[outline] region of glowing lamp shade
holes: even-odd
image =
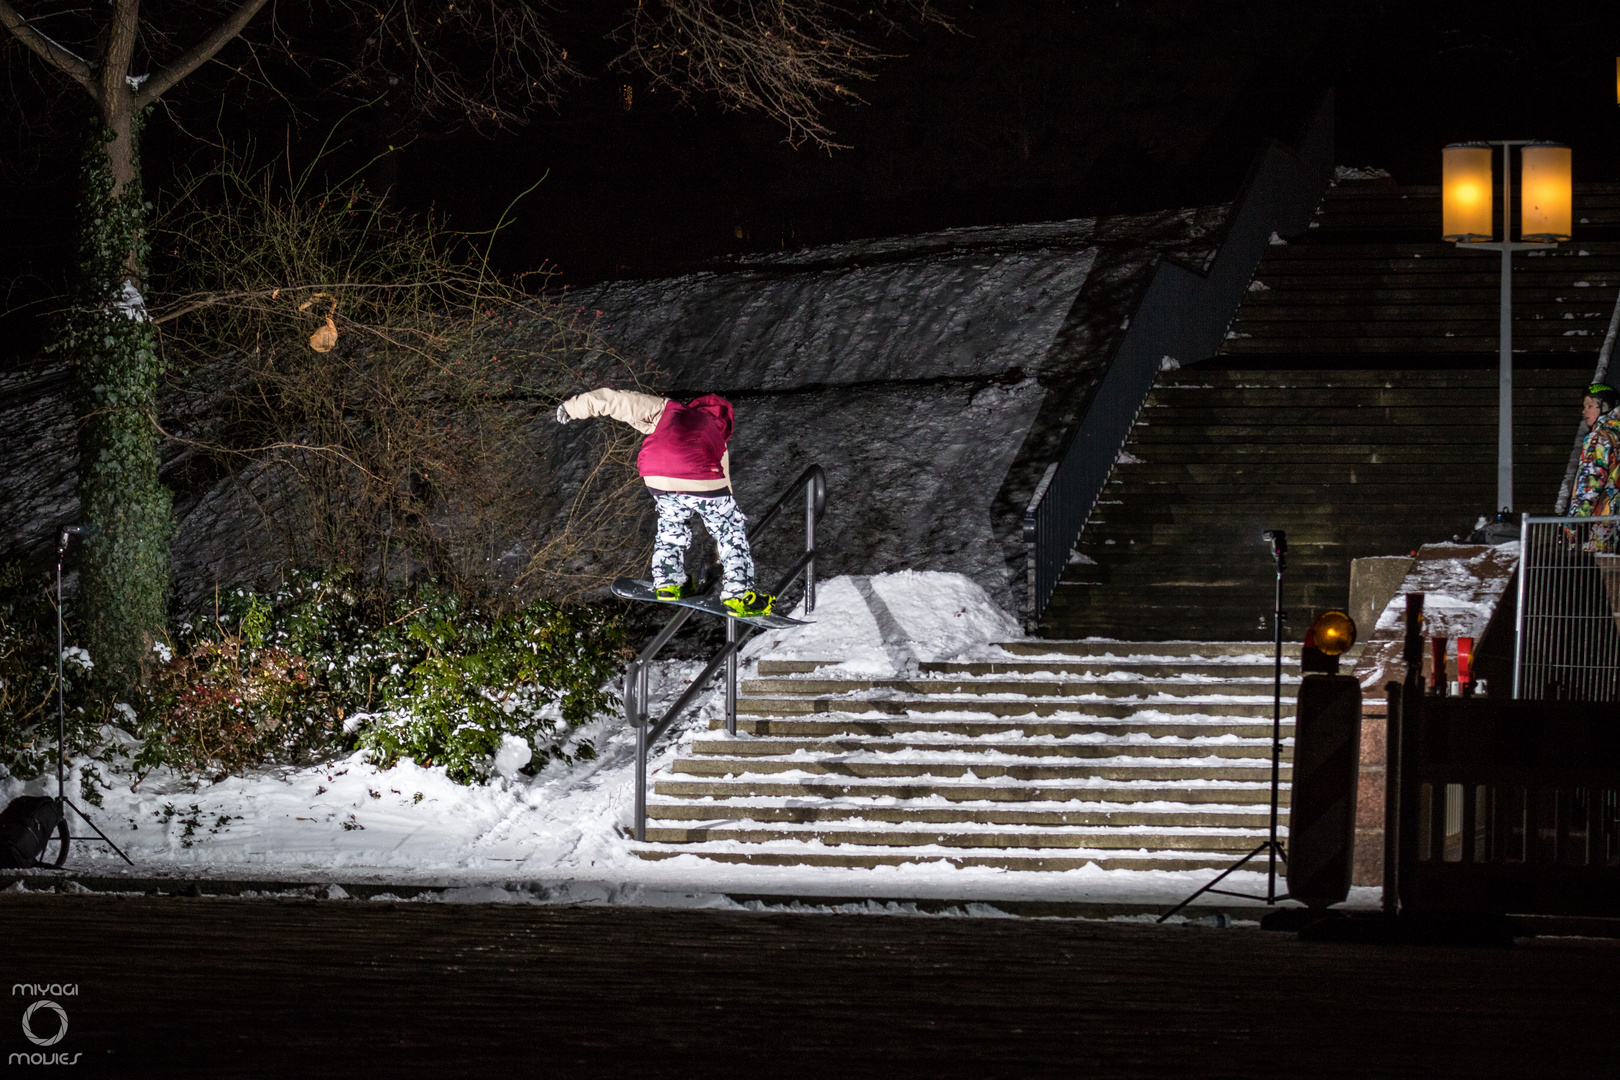
[[[1353,620],[1342,611],[1327,611],[1317,616],[1310,627],[1309,636],[1320,651],[1329,656],[1338,656],[1354,645],[1357,638],[1357,631]]]
[[[1562,241],[1570,238],[1572,219],[1572,155],[1569,147],[1555,144],[1531,144],[1522,149],[1521,239],[1528,241]]]
[[[1488,145],[1477,142],[1447,145],[1443,150],[1442,184],[1443,238],[1450,241],[1490,241],[1494,236],[1492,171],[1493,149]]]

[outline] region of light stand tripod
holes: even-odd
[[[1163,923],[1186,907],[1199,896],[1208,893],[1264,901],[1269,905],[1290,897],[1286,894],[1276,894],[1277,865],[1280,860],[1286,865],[1286,854],[1278,836],[1281,741],[1280,727],[1282,666],[1282,627],[1285,617],[1282,607],[1282,583],[1287,551],[1286,533],[1282,529],[1263,532],[1263,539],[1269,542],[1275,567],[1274,632],[1274,685],[1269,834],[1268,838],[1211,881],[1187,897],[1156,921]],[[1227,877],[1263,853],[1268,858],[1267,887],[1265,897],[1215,888]]]
[[[61,813],[57,831],[60,847],[53,865],[58,868],[65,863],[71,840],[103,841],[128,864],[133,866],[132,861],[85,813],[65,796],[65,706],[63,676],[63,650],[64,646],[62,574],[64,559],[71,537],[83,531],[81,526],[67,525],[62,527],[58,540],[56,571],[57,660],[58,734],[56,762],[59,807],[71,809],[97,834],[93,837],[69,835],[66,813]]]

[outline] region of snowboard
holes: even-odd
[[[720,616],[765,629],[778,629],[791,626],[808,625],[806,621],[775,614],[755,616],[735,616],[724,607],[718,597],[694,596],[677,600],[661,600],[656,596],[653,584],[647,580],[620,578],[614,581],[610,587],[613,594],[625,599],[687,607],[703,612]]]

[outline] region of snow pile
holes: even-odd
[[[845,674],[880,677],[914,672],[919,662],[965,659],[986,653],[992,643],[1024,637],[1017,621],[996,605],[981,586],[965,575],[932,571],[901,571],[896,573],[837,577],[818,585],[815,611],[805,616],[802,603],[792,615],[813,620],[812,625],[765,633],[744,647],[745,660],[842,660],[836,666],[822,669],[820,674]]]

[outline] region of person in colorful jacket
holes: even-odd
[[[1607,516],[1620,513],[1620,391],[1606,384],[1595,383],[1587,387],[1583,403],[1583,416],[1590,433],[1584,441],[1569,510],[1573,516]],[[1587,549],[1596,552],[1613,552],[1620,549],[1614,525],[1593,525]]]
[[[734,429],[732,403],[712,393],[683,404],[651,394],[600,388],[565,399],[556,409],[558,423],[604,416],[623,422],[645,435],[638,457],[638,469],[656,502],[657,526],[651,575],[658,599],[675,600],[691,595],[696,589],[685,571],[685,555],[693,537],[689,518],[697,514],[715,541],[723,567],[722,604],[736,616],[770,614],[776,597],[754,590],[755,569],[746,533],[745,519],[731,492],[728,443]]]

